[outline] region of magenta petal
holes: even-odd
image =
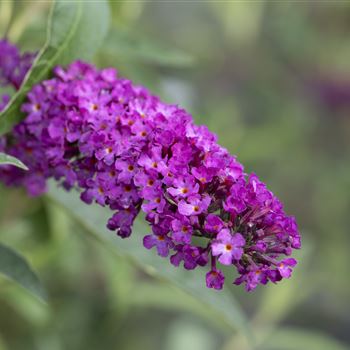
[[[181,215],[189,216],[193,214],[194,210],[193,209],[193,205],[189,204],[182,200],[182,201],[179,202],[178,206],[178,210]]]

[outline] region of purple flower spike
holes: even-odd
[[[38,195],[46,191],[46,180],[54,177],[65,190],[79,189],[82,201],[88,204],[95,202],[111,212],[107,227],[123,238],[130,236],[135,219],[142,210],[153,233],[144,237],[143,244],[148,249],[155,247],[160,256],[169,257],[172,264],[189,270],[212,263],[206,276],[207,288],[222,289],[225,277],[216,266],[217,262],[234,268],[238,274],[234,284],[244,284],[247,291],[255,289],[259,284],[274,283],[290,277],[296,261],[288,256],[301,247],[300,236],[295,219],[285,214],[282,204],[256,175],[244,173],[243,166],[218,143],[215,136],[204,126],[196,126],[188,113],[179,107],[164,103],[145,88],[119,76],[114,69],[99,70],[91,65],[78,61],[65,68],[55,67],[52,78],[33,87],[21,109],[27,117],[14,128],[11,136],[0,137],[0,151],[21,159],[30,169],[27,173],[15,167],[1,166],[0,179],[7,185],[24,186],[30,195]],[[17,87],[28,66],[19,62],[18,49],[4,41],[0,41],[0,84],[10,84]],[[0,102],[0,109],[9,101],[5,95]]]

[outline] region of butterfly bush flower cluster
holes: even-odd
[[[0,179],[8,185],[23,185],[31,195],[39,195],[46,191],[46,180],[53,177],[67,190],[74,188],[80,189],[82,201],[88,204],[95,202],[111,210],[111,216],[106,226],[123,238],[130,236],[135,218],[142,210],[152,232],[143,238],[143,244],[148,249],[154,248],[161,257],[170,257],[171,264],[191,270],[199,266],[209,266],[205,281],[209,288],[222,289],[225,278],[220,265],[233,266],[240,276],[233,283],[244,284],[248,291],[253,290],[257,285],[289,278],[297,261],[290,257],[292,250],[300,248],[300,238],[294,218],[286,215],[280,202],[254,174],[246,175],[242,166],[226,149],[218,145],[216,137],[204,126],[197,126],[186,111],[174,105],[167,104],[149,93],[144,87],[133,85],[129,80],[119,77],[114,69],[97,69],[91,65],[78,61],[66,68],[55,67],[53,78],[36,85],[28,94],[22,110],[26,115],[25,120],[16,126],[11,135],[1,139],[0,148],[7,153],[19,158],[31,169],[28,173],[13,167],[1,167]]]

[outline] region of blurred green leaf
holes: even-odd
[[[170,47],[154,42],[147,38],[133,34],[119,28],[113,28],[108,34],[103,46],[103,52],[116,57],[131,60],[140,60],[155,64],[168,66],[181,67],[192,65],[194,62],[193,56],[178,49]]]
[[[311,294],[317,286],[306,282],[310,276],[307,276],[306,271],[308,271],[309,261],[312,255],[313,242],[303,237],[303,249],[295,252],[293,256],[298,260],[298,266],[293,272],[292,279],[281,282],[277,289],[272,285],[266,286],[262,292],[261,298],[256,313],[253,318],[253,322],[255,326],[259,325],[263,326],[267,324],[271,327],[280,324],[282,320]],[[302,289],[300,289],[300,285],[304,285]]]
[[[9,24],[11,18],[12,8],[13,6],[12,1],[1,1],[0,4],[0,32],[3,37],[4,33],[5,35],[8,28],[8,24]],[[0,348],[1,350],[1,345]]]
[[[8,349],[5,344],[3,340],[1,334],[0,337],[0,350],[7,350]]]
[[[27,166],[15,157],[0,152],[0,166],[3,165],[12,165],[25,170],[28,170]]]
[[[51,315],[51,310],[46,303],[41,302],[41,300],[37,298],[33,298],[32,295],[22,288],[18,288],[14,283],[10,288],[6,288],[5,290],[1,291],[1,297],[9,304],[16,314],[21,315],[22,319],[27,321],[38,326],[44,326],[48,321]]]
[[[334,338],[324,333],[319,332],[315,331],[309,331],[301,329],[295,328],[281,328],[271,334],[271,336],[258,350],[300,350],[304,349],[311,350],[346,350],[349,348]]]
[[[217,322],[217,319],[213,315],[212,310],[203,307],[203,303],[182,289],[175,286],[167,281],[160,281],[154,280],[151,282],[136,282],[135,286],[129,292],[128,299],[127,301],[133,306],[138,306],[138,307],[162,310],[181,311],[189,312],[199,316],[208,321],[211,327],[216,328],[219,332],[224,333],[228,330],[231,331],[232,327],[223,327],[222,323]]]
[[[6,276],[10,279],[16,282],[24,288],[43,301],[47,300],[46,299],[46,294],[38,278],[31,268],[26,260],[18,253],[12,249],[0,243],[0,272]]]
[[[249,336],[250,332],[248,323],[246,318],[235,298],[227,289],[219,292],[206,288],[205,283],[205,271],[201,270],[187,271],[181,268],[173,267],[168,260],[161,259],[154,251],[150,251],[144,248],[142,244],[143,235],[149,232],[150,228],[140,220],[135,221],[133,235],[127,239],[122,239],[118,238],[110,231],[106,229],[106,225],[108,218],[111,214],[109,210],[96,205],[89,206],[82,203],[77,193],[69,193],[57,188],[55,183],[50,184],[49,198],[60,204],[82,225],[97,238],[115,246],[115,252],[122,256],[129,258],[140,268],[149,274],[155,277],[172,283],[202,303],[202,307],[212,312],[212,317],[218,322],[224,323],[232,329],[238,330]]]
[[[193,322],[193,320],[181,317],[174,321],[169,328],[165,343],[165,349],[168,350],[189,349],[194,350],[213,350],[218,348],[216,342],[216,340],[212,332],[204,327],[197,323]]]
[[[48,28],[47,41],[35,60],[20,89],[14,96],[0,116],[1,121],[0,126],[0,135],[10,130],[12,126],[22,119],[23,115],[20,111],[20,107],[25,99],[27,93],[33,85],[49,77],[53,67],[58,64],[64,65],[69,63],[76,59],[91,60],[102,42],[108,29],[109,17],[109,10],[107,1],[101,0],[97,2],[86,1],[73,1],[55,0],[48,22]]]

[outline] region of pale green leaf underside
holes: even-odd
[[[142,244],[142,237],[151,231],[141,220],[136,220],[131,237],[126,239],[122,239],[118,237],[106,228],[106,224],[108,219],[112,213],[108,208],[104,208],[96,205],[86,205],[79,200],[79,195],[75,192],[68,192],[57,188],[57,184],[50,183],[49,198],[60,204],[81,224],[89,231],[108,244],[112,244],[114,249],[121,255],[130,258],[140,267],[150,274],[172,283],[197,299],[202,302],[204,307],[212,310],[218,322],[223,321],[232,328],[248,333],[248,323],[240,307],[233,296],[228,290],[218,291],[207,289],[205,285],[205,271],[201,270],[187,271],[182,268],[173,267],[168,260],[157,256],[155,251],[145,249]]]
[[[28,170],[27,166],[22,162],[18,159],[12,156],[0,152],[0,166],[3,165],[12,165],[25,170]],[[0,170],[1,172],[1,168]]]
[[[31,69],[28,73],[19,91],[15,94],[6,108],[0,115],[0,135],[8,131],[24,117],[20,111],[20,107],[24,101],[27,93],[29,92],[33,85],[49,77],[53,67],[59,64],[64,65],[69,63],[77,59],[87,60],[88,61],[92,59],[108,30],[109,18],[109,12],[107,0],[93,1],[72,1],[56,0],[53,5],[48,24],[48,29],[47,40],[44,46],[39,53]]]
[[[14,281],[43,301],[46,300],[46,294],[38,278],[29,265],[25,259],[18,253],[12,249],[0,243],[0,273],[4,275],[8,278]]]

